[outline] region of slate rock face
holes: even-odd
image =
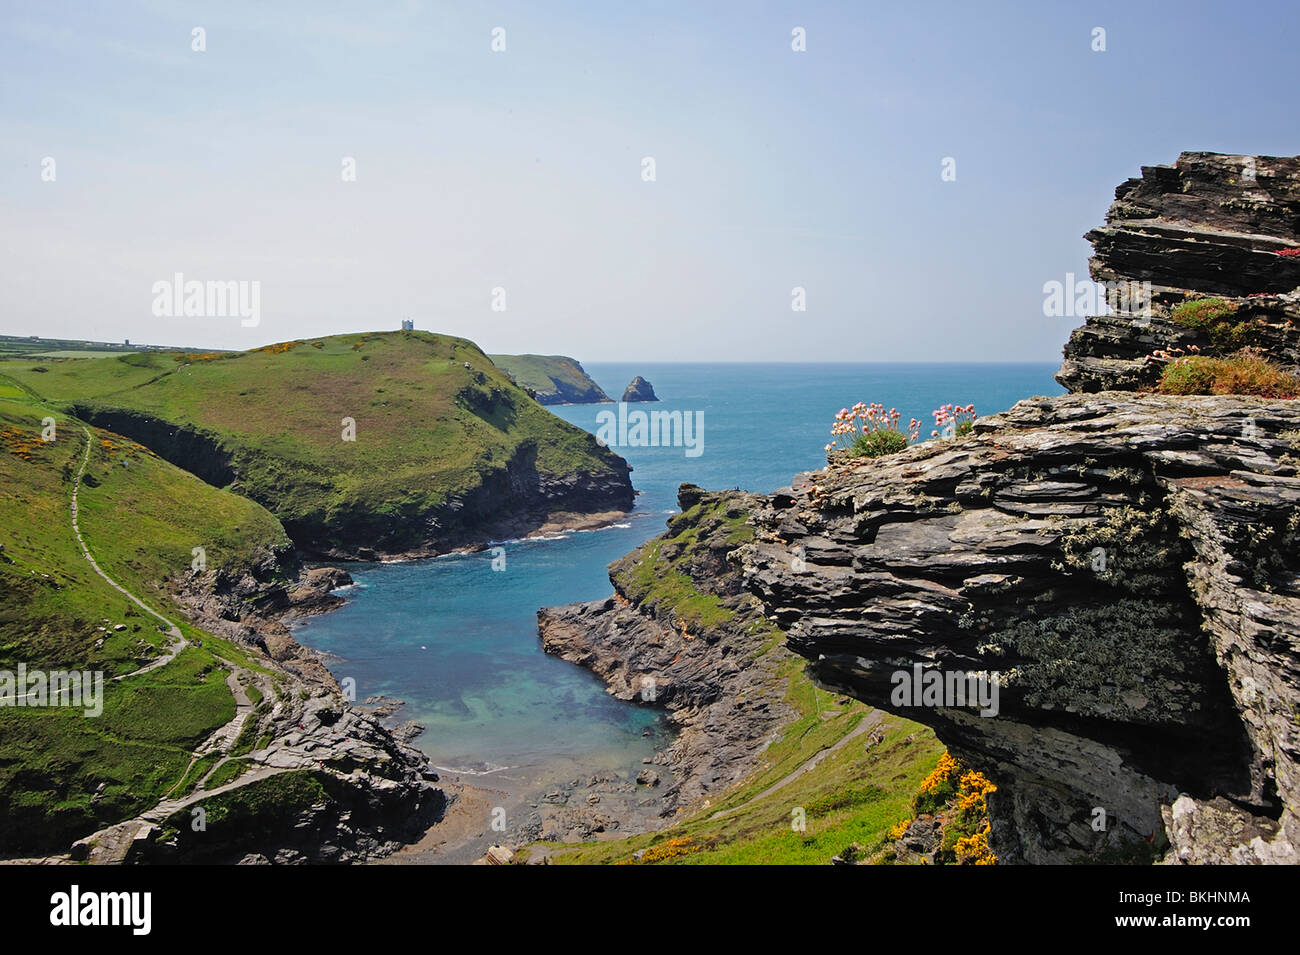
[[[1150,393],[1161,367],[1148,356],[1160,348],[1224,355],[1246,344],[1290,371],[1300,363],[1300,245],[1300,159],[1184,153],[1173,166],[1150,167],[1118,188],[1105,225],[1091,232],[1093,280],[1149,289],[1149,298],[1122,300],[1117,314],[1089,319],[1071,335],[1057,379],[1075,394],[1022,401],[1007,413],[980,420],[966,439],[932,441],[877,460],[838,460],[770,496],[756,513],[757,538],[741,551],[746,582],[822,683],[929,725],[954,752],[1000,787],[989,799],[992,848],[1002,862],[1162,859],[1171,863],[1297,863],[1300,850],[1300,401],[1239,396],[1169,396]],[[922,673],[977,673],[999,690],[996,716],[967,705],[910,706],[894,692],[918,664]],[[1221,298],[1232,319],[1222,328],[1193,327],[1182,304],[1203,297]]]
[[[758,540],[742,550],[747,583],[821,683],[932,726],[951,750],[1000,786],[990,801],[994,850],[1003,861],[1060,862],[1173,841],[1173,856],[1188,861],[1300,861],[1300,741],[1293,715],[1300,710],[1300,662],[1300,404],[1245,398],[1108,395],[1028,400],[1002,415],[980,420],[971,436],[803,475],[757,511]],[[998,715],[983,718],[971,707],[899,707],[893,704],[894,674],[918,664],[927,670],[986,673],[999,679]],[[1174,807],[1215,820],[1203,826],[1165,824]],[[1222,844],[1225,832],[1250,833],[1247,843]],[[1091,827],[1099,807],[1106,813],[1106,832]],[[1202,844],[1201,831],[1216,833],[1213,844]]]
[[[650,383],[640,376],[635,376],[624,391],[621,401],[626,402],[652,402],[659,401]]]
[[[1143,167],[1141,176],[1119,185],[1104,224],[1084,236],[1094,245],[1090,276],[1113,292],[1114,314],[1092,317],[1070,335],[1056,379],[1074,393],[1150,387],[1158,380],[1159,366],[1145,359],[1157,350],[1198,348],[1204,355],[1235,350],[1173,320],[1174,310],[1192,298],[1214,296],[1240,307],[1233,321],[1250,326],[1238,339],[1260,350],[1266,358],[1294,372],[1300,365],[1300,257],[1300,247],[1300,158],[1183,153],[1173,166]],[[1129,296],[1129,289],[1149,286],[1149,295]]]

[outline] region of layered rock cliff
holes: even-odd
[[[1300,160],[1292,158],[1235,156],[1185,152],[1173,166],[1143,167],[1141,176],[1119,185],[1104,224],[1085,235],[1096,251],[1090,262],[1090,276],[1105,287],[1112,307],[1108,314],[1091,317],[1070,335],[1057,379],[1073,393],[1136,388],[1154,385],[1160,365],[1146,359],[1158,350],[1197,350],[1210,355],[1248,345],[1292,372],[1300,365],[1300,294]],[[1211,295],[1233,311],[1229,322],[1214,323],[1179,321],[1178,307]]]
[[[1171,862],[1300,862],[1300,685],[1300,408],[1295,401],[1246,396],[1175,396],[1136,392],[1154,383],[1148,356],[1156,349],[1195,345],[1217,355],[1248,346],[1285,368],[1296,366],[1298,262],[1288,251],[1300,245],[1300,161],[1193,153],[1120,186],[1106,226],[1094,231],[1093,278],[1122,284],[1151,282],[1153,306],[1090,320],[1070,337],[1059,379],[1077,394],[1025,401],[951,442],[933,441],[884,458],[843,462],[800,477],[756,510],[757,539],[744,549],[746,581],[821,682],[932,726],[954,754],[987,774],[999,788],[989,799],[992,847],[1001,861],[1033,863],[1156,858]],[[994,707],[961,706],[951,697],[909,706],[897,692],[918,666],[921,674],[974,674],[999,693]],[[1177,305],[1208,293],[1226,299],[1228,321],[1192,322]]]
[[[822,683],[933,726],[953,752],[985,772],[1000,788],[990,800],[994,850],[1003,861],[1066,862],[1127,843],[1155,845],[1163,828],[1162,815],[1184,792],[1247,838],[1238,844],[1185,845],[1198,861],[1228,860],[1235,850],[1268,862],[1287,858],[1296,835],[1295,622],[1300,615],[1296,508],[1300,491],[1292,432],[1300,433],[1300,408],[1240,399],[1104,395],[1034,400],[977,423],[971,437],[950,443],[931,442],[879,461],[853,463],[805,475],[757,512],[760,539],[746,551],[748,581]],[[943,673],[983,673],[998,679],[997,715],[980,716],[977,707],[896,706],[896,674],[918,666]]]

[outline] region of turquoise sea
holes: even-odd
[[[615,527],[504,543],[505,570],[493,571],[491,552],[403,563],[345,565],[356,581],[342,609],[309,621],[295,632],[301,642],[332,655],[329,666],[338,678],[355,678],[358,700],[379,694],[407,701],[398,717],[424,723],[427,731],[415,741],[439,767],[459,773],[495,773],[538,781],[600,769],[629,770],[663,745],[664,721],[653,709],[611,700],[598,679],[580,667],[543,655],[535,627],[538,607],[603,598],[611,592],[605,566],[660,531],[675,508],[677,485],[686,481],[711,489],[736,487],[764,493],[789,484],[796,472],[821,467],[834,413],[858,401],[877,402],[924,421],[923,436],[929,436],[932,410],[945,403],[973,404],[982,416],[1005,410],[1024,397],[1064,393],[1052,378],[1057,363],[1041,364],[588,364],[584,368],[614,398],[638,374],[650,380],[662,403],[635,407],[703,413],[703,452],[690,458],[682,447],[615,447],[633,466],[632,481],[639,494],[634,511]],[[600,412],[615,410],[611,405],[552,406],[559,417],[595,433]]]

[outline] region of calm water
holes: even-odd
[[[736,487],[765,492],[788,484],[795,473],[822,466],[829,428],[835,412],[858,401],[877,402],[923,420],[928,436],[932,410],[942,403],[974,403],[982,416],[1003,410],[1025,397],[1063,393],[1052,379],[1053,365],[861,364],[853,365],[599,364],[584,367],[615,398],[635,374],[648,378],[663,401],[643,408],[703,412],[703,454],[687,458],[683,448],[616,448],[634,468],[632,480],[639,493],[635,510],[618,527],[563,535],[556,539],[505,542],[505,571],[493,572],[491,554],[453,556],[402,564],[347,564],[358,585],[346,591],[348,606],[301,626],[296,635],[304,643],[339,657],[330,666],[338,678],[354,677],[359,700],[376,693],[408,701],[400,715],[428,727],[417,742],[439,766],[462,771],[526,770],[531,776],[565,766],[627,770],[662,744],[663,724],[651,709],[613,701],[590,672],[541,653],[535,613],[542,606],[603,598],[611,592],[605,565],[661,531],[667,516],[675,510],[677,485],[687,481],[712,489]],[[598,413],[611,404],[553,407],[558,416],[595,433]]]

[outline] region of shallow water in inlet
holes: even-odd
[[[538,783],[606,769],[635,773],[643,760],[665,744],[665,721],[651,708],[614,701],[589,671],[541,653],[535,613],[542,606],[603,598],[611,592],[605,566],[662,530],[666,517],[675,511],[677,485],[687,481],[712,489],[735,487],[766,492],[788,484],[796,472],[822,467],[830,423],[838,410],[859,401],[878,402],[925,421],[922,435],[929,435],[933,409],[944,403],[974,403],[982,416],[1006,409],[1022,398],[1063,393],[1051,376],[1057,365],[857,364],[853,365],[733,364],[592,364],[584,367],[616,399],[635,374],[650,380],[662,402],[629,407],[703,414],[702,453],[689,457],[684,447],[615,447],[634,466],[632,481],[639,493],[635,510],[614,527],[505,543],[505,570],[493,571],[491,552],[404,563],[345,565],[358,584],[344,592],[348,605],[297,628],[298,640],[334,656],[328,663],[337,678],[354,677],[359,700],[379,694],[407,701],[397,719],[414,719],[427,728],[415,741],[438,766],[457,774],[481,773]],[[602,413],[616,410],[613,405],[553,406],[562,418],[595,433]]]

